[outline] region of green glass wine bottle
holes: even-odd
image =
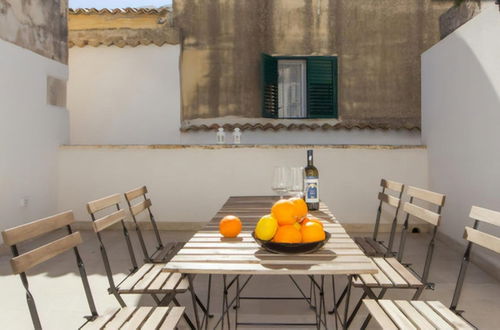
[[[307,205],[309,210],[319,210],[319,173],[318,169],[314,166],[313,161],[313,150],[307,150],[307,167],[304,168],[305,174],[304,182],[305,196],[305,201]]]

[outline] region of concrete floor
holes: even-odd
[[[82,287],[72,253],[67,253],[36,267],[29,272],[29,283],[36,302],[44,329],[77,329],[83,322],[83,316],[89,313]],[[473,265],[469,268],[459,308],[466,310],[465,317],[480,329],[499,329],[500,320],[500,283]],[[26,303],[22,284],[18,276],[11,275],[9,256],[1,256],[0,261],[0,285],[2,295],[0,301],[0,329],[32,329],[31,321]],[[304,301],[258,301],[248,300],[243,302],[239,313],[240,321],[247,322],[310,322],[314,320],[314,316]],[[462,254],[438,241],[429,279],[436,283],[436,290],[426,290],[422,296],[422,300],[440,300],[446,305],[450,304]],[[80,250],[84,260],[99,314],[120,307],[114,297],[107,294],[107,282],[95,235],[90,232],[82,232],[85,241]],[[255,296],[260,295],[297,296],[298,292],[287,277],[277,276],[260,276],[253,279],[247,287],[245,294]],[[105,232],[110,257],[116,269],[116,279],[122,278],[130,265],[126,248],[119,231]],[[425,249],[428,236],[424,234],[409,234],[405,261],[414,263],[415,269],[420,270],[424,261]],[[221,311],[221,277],[215,277],[212,292],[212,309],[216,320]],[[124,298],[128,305],[155,305],[150,297],[130,295]],[[196,291],[205,301],[206,297],[207,276],[198,276],[195,281]],[[192,233],[188,232],[161,233],[164,238],[179,241],[187,240]],[[413,293],[408,290],[396,290],[387,292],[386,298],[409,299]],[[363,306],[351,328],[358,329],[367,312]],[[192,303],[187,293],[177,297],[192,313]],[[327,309],[331,307],[331,280],[327,279],[326,284]],[[337,277],[337,289],[339,293],[346,283],[345,278]],[[360,290],[355,288],[352,302],[360,295]],[[304,278],[297,278],[306,289],[308,281]],[[328,316],[329,327],[333,328],[333,318]],[[377,329],[377,325],[372,321],[369,328]],[[180,329],[188,328],[181,320]],[[147,238],[152,241],[153,237],[148,231]],[[231,315],[232,322],[235,315]]]

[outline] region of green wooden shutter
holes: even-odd
[[[262,54],[262,87],[262,116],[268,118],[278,118],[278,63],[277,59],[271,56],[266,54]]]
[[[338,94],[337,83],[338,80],[337,57],[327,57],[313,56],[307,58],[307,86],[308,118],[338,118],[337,101]]]

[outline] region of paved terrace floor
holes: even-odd
[[[83,316],[88,314],[88,309],[72,253],[68,253],[34,268],[30,273],[30,285],[38,307],[44,329],[77,329],[83,322]],[[469,269],[459,308],[466,310],[465,316],[480,329],[498,329],[500,322],[500,283],[472,264]],[[0,261],[0,286],[1,290],[0,309],[0,329],[32,329],[31,323],[23,289],[19,276],[12,276],[7,256],[1,256]],[[242,302],[240,313],[240,321],[277,322],[310,322],[314,320],[314,316],[303,301],[247,301]],[[426,290],[420,298],[430,300],[441,300],[446,306],[450,303],[462,255],[441,242],[438,242],[430,276],[431,281],[437,283],[434,291]],[[83,231],[84,243],[80,250],[85,263],[96,304],[99,312],[104,313],[120,306],[113,296],[107,294],[107,281],[100,256],[96,237],[93,233]],[[297,295],[297,291],[287,277],[262,276],[255,277],[248,287],[248,292],[255,295],[275,294],[285,296]],[[118,272],[117,278],[122,278],[130,265],[125,244],[119,231],[105,232],[108,238],[108,251]],[[416,269],[421,269],[424,259],[427,234],[410,234],[408,240],[407,257],[408,261],[418,260],[414,263]],[[221,278],[215,277],[212,294],[213,299],[212,308],[216,319],[221,309]],[[131,295],[124,297],[128,305],[155,305],[150,297]],[[176,241],[185,241],[194,233],[190,232],[162,232],[163,237]],[[206,299],[207,277],[197,276],[195,283],[196,289],[202,299]],[[410,299],[413,293],[408,290],[395,290],[386,294],[387,298]],[[367,312],[363,306],[351,329],[358,329]],[[191,301],[187,293],[178,297],[181,303],[191,309]],[[331,300],[331,281],[327,280],[327,298]],[[337,281],[339,293],[346,281],[343,279]],[[354,298],[360,297],[361,290],[354,288]],[[145,236],[152,242],[154,236],[148,231]],[[187,325],[181,320],[180,329],[188,329]],[[373,320],[368,328],[378,329]],[[299,278],[306,288],[307,279]],[[333,322],[333,317],[329,316],[329,323]],[[331,305],[331,301],[327,300],[328,309]]]

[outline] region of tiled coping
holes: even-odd
[[[376,150],[383,149],[381,150],[402,149],[426,149],[426,145],[361,145],[341,144],[323,145],[325,144],[311,145],[247,145],[243,144],[239,145],[228,144],[222,145],[180,145],[166,144],[164,145],[62,145],[59,149],[66,150],[82,150],[105,149],[205,149],[209,150],[224,149],[239,149],[243,148],[268,149],[303,149],[307,148],[322,149],[371,149]]]

